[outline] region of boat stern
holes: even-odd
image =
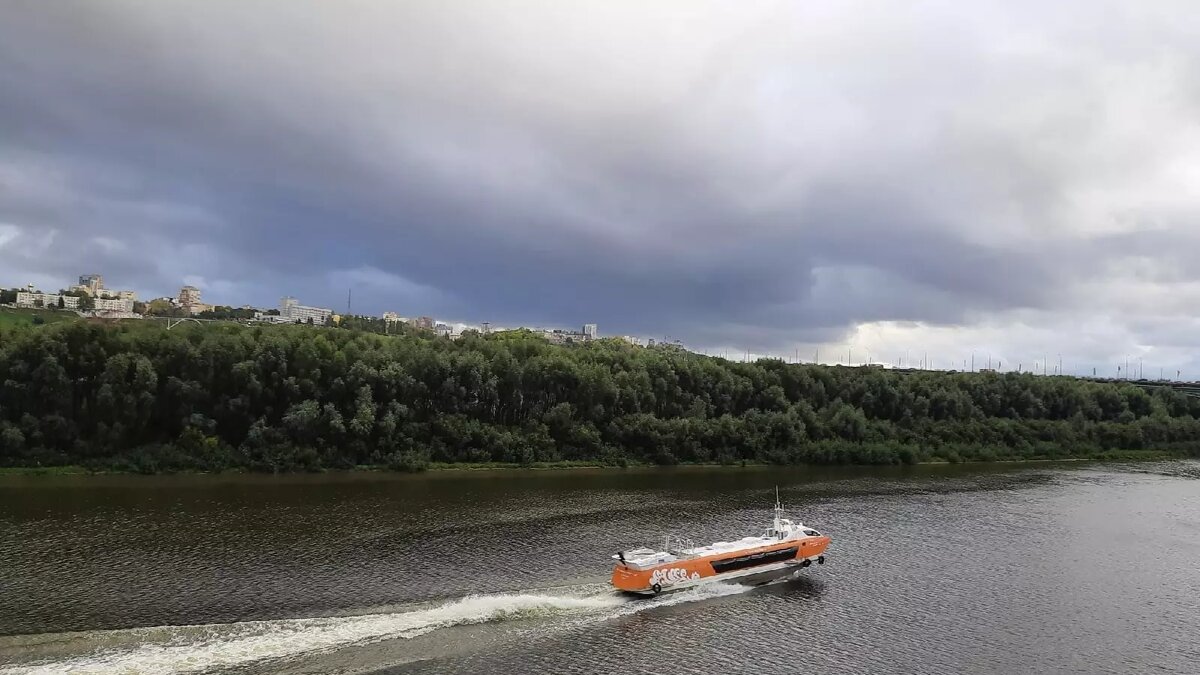
[[[624,559],[624,553],[613,557],[619,561],[614,567],[611,582],[614,588],[626,592],[644,594],[657,594],[664,591],[687,587],[700,582],[702,578],[714,575],[711,565],[703,559],[691,559],[681,560],[668,553],[650,551],[637,558]]]
[[[646,570],[634,570],[622,564],[616,564],[613,570],[611,581],[613,587],[622,591],[634,593],[653,593],[652,586],[650,582],[650,572]]]

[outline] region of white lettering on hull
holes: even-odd
[[[676,583],[688,581],[698,581],[700,577],[699,573],[694,572],[689,575],[687,570],[679,568],[670,568],[664,569],[654,570],[650,578],[651,585],[658,584],[664,586],[668,586]]]

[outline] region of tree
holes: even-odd
[[[147,315],[160,316],[167,316],[171,315],[175,308],[169,300],[159,298],[152,300],[146,304],[145,312]]]
[[[859,442],[865,439],[867,424],[867,420],[862,411],[847,404],[842,403],[832,408],[832,413],[829,418],[827,425],[832,433],[846,440]]]
[[[539,462],[575,460],[610,463],[754,462],[830,464],[1085,457],[1118,450],[1195,454],[1200,446],[1200,403],[1180,392],[1160,390],[1149,396],[1141,388],[1017,374],[983,375],[834,368],[771,361],[733,363],[676,349],[637,349],[613,340],[554,346],[529,332],[464,336],[455,342],[367,317],[350,317],[337,329],[317,331],[306,327],[208,324],[170,333],[151,321],[107,326],[71,321],[49,330],[30,330],[27,326],[0,326],[0,465],[72,463],[150,471],[238,468],[269,471],[306,470],[371,464],[415,471],[431,462]]]
[[[25,438],[19,427],[6,421],[0,421],[0,455],[5,456],[15,456],[23,450],[25,445]]]
[[[70,290],[61,292],[61,295],[79,298],[78,309],[85,311],[88,311],[94,309],[94,298],[86,292],[77,290]]]
[[[60,295],[57,302],[57,308],[60,309],[65,309],[65,302],[64,298]]]
[[[235,308],[228,306],[216,306],[211,309],[201,312],[197,315],[199,318],[221,320],[248,320],[253,318],[257,310],[249,308]]]

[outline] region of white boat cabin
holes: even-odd
[[[762,536],[747,537],[731,542],[717,542],[704,546],[697,546],[689,540],[684,540],[667,536],[663,551],[645,548],[621,552],[611,557],[632,569],[643,570],[679,561],[749,550],[776,544],[780,542],[821,536],[819,532],[800,523],[782,517],[782,508],[777,499],[774,521]]]

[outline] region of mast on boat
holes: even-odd
[[[777,533],[782,530],[782,525],[781,521],[782,517],[782,508],[779,496],[778,486],[775,487],[776,495],[774,525],[774,529]]]

